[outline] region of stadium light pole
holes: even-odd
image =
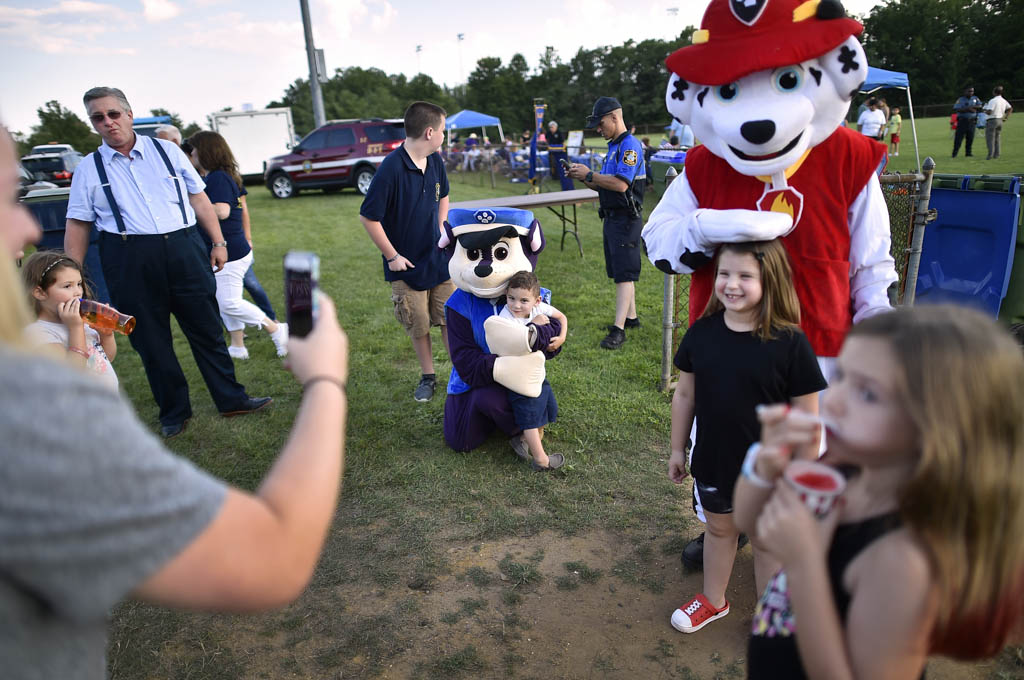
[[[457,36],[459,57],[460,73],[460,82],[464,82],[465,80],[463,63],[462,44],[465,38],[465,33],[458,33]]]
[[[313,42],[308,0],[299,0],[302,18],[309,71],[309,76],[315,129],[325,124],[326,120],[320,82],[320,78],[323,74],[318,73],[316,54]]]

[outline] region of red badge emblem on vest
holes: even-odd
[[[802,193],[792,187],[787,187],[783,189],[771,189],[770,185],[766,184],[764,193],[756,204],[758,210],[766,212],[771,211],[789,214],[792,218],[794,229],[798,223],[802,214],[804,202]]]

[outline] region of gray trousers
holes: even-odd
[[[1000,142],[1003,120],[998,118],[989,118],[986,122],[985,137],[987,148],[987,159],[999,158],[1000,153]]]

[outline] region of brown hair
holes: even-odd
[[[535,273],[531,271],[524,270],[516,273],[509,279],[507,289],[520,289],[529,290],[535,296],[540,296],[540,289],[539,280]]]
[[[238,165],[232,152],[226,141],[219,133],[211,131],[201,131],[192,135],[188,141],[196,151],[200,165],[208,172],[219,170],[226,172],[235,182],[241,190],[243,182],[238,169]]]
[[[797,328],[800,322],[800,304],[793,283],[793,277],[788,255],[780,240],[760,241],[722,244],[715,256],[714,270],[717,277],[721,253],[726,252],[752,255],[758,262],[761,274],[762,296],[757,312],[754,334],[764,341],[772,339],[775,332]],[[713,292],[701,317],[709,316],[725,308]]]
[[[914,533],[929,555],[939,596],[937,619],[932,632],[932,652],[963,658],[978,658],[998,654],[1024,610],[1024,487],[1024,356],[1014,339],[993,320],[976,310],[948,305],[925,305],[872,316],[853,327],[848,337],[874,337],[887,341],[902,370],[896,385],[920,444],[920,456],[911,478],[900,491],[899,506],[902,524]]]
[[[49,250],[45,251],[38,251],[29,256],[22,266],[22,278],[29,301],[37,314],[40,310],[40,303],[31,294],[37,286],[45,291],[55,283],[58,272],[64,268],[71,268],[79,272],[83,278],[83,293],[86,298],[91,297],[91,291],[87,285],[82,267],[78,262],[60,250]]]
[[[428,128],[436,128],[440,126],[443,118],[447,116],[446,111],[438,105],[423,101],[415,101],[407,108],[404,115],[405,135],[410,139],[418,139],[422,137]]]

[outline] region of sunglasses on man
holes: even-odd
[[[99,124],[103,122],[105,118],[116,121],[123,115],[123,112],[116,110],[112,110],[105,113],[101,112],[95,112],[89,116],[90,120],[95,124]]]

